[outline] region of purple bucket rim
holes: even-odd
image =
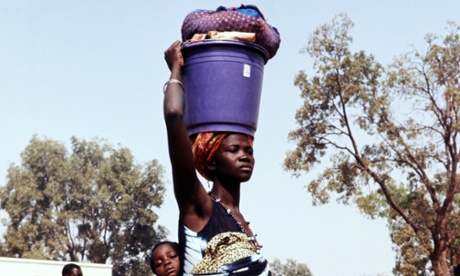
[[[191,129],[187,128],[187,132],[189,136],[197,135],[197,134],[205,132],[209,132],[230,133],[236,133],[248,135],[255,137],[256,128],[252,129],[251,129],[246,126],[242,125],[229,123],[227,124],[221,123],[223,124],[204,124],[200,126],[195,126]]]
[[[201,40],[193,42],[188,41],[184,42],[182,46],[182,50],[187,50],[185,49],[201,46],[203,46],[207,44],[226,45],[235,45],[248,47],[253,48],[261,53],[264,60],[264,64],[268,63],[269,55],[267,50],[266,50],[261,46],[257,44],[235,40],[222,39],[216,40],[218,39],[203,39],[205,40]]]

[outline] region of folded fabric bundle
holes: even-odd
[[[241,276],[270,275],[268,263],[266,259],[258,254],[254,243],[250,241],[246,234],[239,232],[224,232],[213,237],[207,245],[204,258],[195,266],[191,272],[192,274],[197,276],[206,275],[230,275]]]
[[[194,34],[193,36],[190,40],[190,42],[194,42],[207,39],[222,40],[236,40],[245,42],[254,43],[255,41],[255,33],[239,32],[233,31],[225,32],[209,31],[208,33],[204,34]]]
[[[198,9],[188,14],[185,18],[181,29],[183,42],[191,39],[196,34],[206,34],[211,31],[220,32],[238,32],[255,33],[255,39],[254,43],[264,48],[268,53],[269,60],[275,56],[280,44],[280,36],[277,29],[267,23],[264,16],[255,5],[246,5],[242,4],[241,6],[228,8],[222,6],[218,7],[215,11]]]

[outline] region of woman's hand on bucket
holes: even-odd
[[[181,41],[177,40],[177,41],[173,42],[169,48],[164,52],[165,57],[165,61],[166,61],[170,70],[171,71],[176,70],[180,70],[180,69],[184,64],[183,56],[181,51],[182,43]]]

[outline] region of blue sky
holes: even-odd
[[[6,168],[12,163],[20,163],[20,154],[34,134],[63,142],[68,145],[71,136],[89,140],[95,137],[103,138],[114,145],[118,144],[131,149],[139,164],[155,158],[164,166],[167,191],[164,205],[158,210],[159,222],[170,230],[170,239],[177,239],[177,209],[172,192],[171,173],[166,144],[166,134],[162,116],[162,86],[170,75],[163,58],[163,51],[175,40],[180,39],[180,27],[185,16],[196,8],[215,10],[219,6],[238,6],[242,1],[178,1],[116,1],[0,0],[0,186],[6,182]],[[300,1],[253,1],[244,3],[257,5],[271,25],[277,27],[281,35],[281,44],[277,54],[265,67],[262,98],[255,144],[256,168],[252,180],[243,186],[241,208],[264,247],[262,253],[270,260],[278,256],[284,262],[288,257],[307,264],[315,275],[391,275],[395,257],[385,221],[365,219],[354,207],[334,204],[313,207],[304,185],[322,169],[320,164],[310,174],[295,178],[281,169],[286,152],[295,146],[287,141],[288,132],[295,129],[294,113],[301,105],[298,88],[293,85],[294,76],[301,69],[312,75],[312,60],[306,55],[299,52],[315,28],[330,21],[336,14],[344,12],[356,23],[350,34],[355,38],[351,48],[374,54],[377,60],[384,64],[390,63],[393,57],[411,49],[412,45],[421,51],[425,50],[424,37],[427,33],[445,34],[448,19],[458,21],[459,1],[362,1],[351,0]]]

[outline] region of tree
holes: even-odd
[[[306,264],[300,263],[292,259],[287,259],[286,263],[284,264],[277,258],[275,258],[270,264],[270,271],[272,272],[273,276],[283,275],[284,276],[313,276],[313,275]]]
[[[448,24],[447,35],[441,39],[433,35],[426,35],[427,48],[426,52],[413,51],[402,55],[385,69],[374,58],[363,51],[353,52],[349,48],[353,38],[348,34],[354,23],[344,14],[340,14],[329,23],[315,30],[302,52],[310,55],[314,60],[315,75],[310,79],[303,70],[296,75],[295,84],[300,88],[303,104],[295,115],[299,128],[289,133],[289,140],[296,142],[296,148],[286,154],[285,168],[298,177],[304,172],[310,172],[312,168],[326,158],[330,161],[321,172],[308,183],[307,188],[314,198],[313,204],[323,204],[328,202],[332,193],[337,194],[337,200],[345,204],[355,204],[365,214],[373,218],[378,216],[388,218],[390,233],[399,257],[394,272],[405,275],[423,274],[428,260],[435,275],[453,275],[453,267],[460,263],[458,248],[460,244],[459,173],[460,150],[457,140],[460,128],[460,28],[453,21]]]
[[[121,147],[116,149],[101,140],[86,141],[71,137],[72,152],[70,156],[64,144],[48,139],[40,139],[34,136],[21,155],[22,166],[11,164],[7,173],[7,183],[0,191],[1,209],[8,213],[9,219],[1,250],[7,256],[22,258],[76,261],[113,264],[113,275],[133,275],[140,271],[148,271],[148,252],[155,243],[165,238],[166,230],[163,226],[153,227],[158,218],[153,209],[160,207],[163,201],[164,189],[162,168],[155,159],[142,166],[134,163],[134,158],[129,149]]]

